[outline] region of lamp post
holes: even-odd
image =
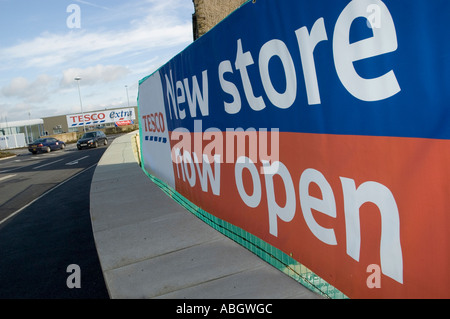
[[[78,90],[79,94],[80,103],[81,111],[83,119],[83,131],[85,134],[86,130],[84,122],[84,114],[83,110],[82,101],[80,90],[79,81],[82,79],[79,77],[74,78],[75,81],[77,81]]]
[[[127,95],[127,99],[128,107],[130,107],[129,98],[128,90],[128,86],[126,84],[125,86]]]
[[[129,98],[128,89],[128,85],[125,85],[127,97],[127,99],[128,110],[129,120],[131,124],[131,113],[129,108],[130,108]]]

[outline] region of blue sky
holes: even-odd
[[[130,105],[136,105],[139,80],[155,71],[192,42],[192,15],[194,11],[192,0],[33,0],[0,0],[0,121],[17,121],[80,112],[80,104],[75,77],[81,77],[80,86],[84,111],[127,106],[127,85]],[[67,12],[68,7],[74,3],[80,9],[79,20],[73,19],[74,11]],[[80,21],[80,28],[75,28],[68,22]]]

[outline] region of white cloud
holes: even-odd
[[[49,86],[53,80],[50,76],[46,74],[42,74],[35,79],[32,83],[27,79],[23,77],[19,77],[13,78],[9,84],[2,88],[1,93],[6,97],[17,97],[23,99],[26,103],[35,102],[41,102],[46,100]]]
[[[63,71],[63,77],[61,81],[61,86],[64,87],[72,86],[74,82],[74,77],[81,77],[82,84],[106,83],[115,81],[127,75],[129,71],[126,67],[118,65],[102,65],[100,64],[95,66],[82,69],[80,68],[71,68]]]
[[[9,85],[5,87],[2,89],[2,93],[7,97],[17,96],[18,95],[25,91],[30,85],[29,81],[26,78],[22,77],[17,77],[12,80]]]
[[[79,3],[88,5],[93,7],[100,8],[105,10],[109,10],[111,9],[103,6],[101,6],[91,2],[80,0],[73,0]]]
[[[9,46],[0,46],[0,97],[5,104],[0,105],[0,111],[8,114],[8,118],[13,117],[22,118],[25,110],[30,107],[33,116],[50,116],[79,108],[78,94],[74,77],[81,77],[83,99],[86,109],[112,105],[123,105],[127,103],[124,85],[128,85],[131,104],[136,100],[138,82],[142,77],[150,74],[181,50],[192,41],[192,30],[191,15],[193,11],[192,0],[138,0],[110,3],[98,10],[100,2],[93,0],[74,0],[82,5],[82,29],[67,29],[64,18],[61,28],[51,32],[40,29],[36,34],[31,26],[30,33],[14,37],[22,41]],[[62,11],[63,18],[67,13]]]
[[[180,21],[168,11],[167,5],[158,4],[159,11],[155,10],[158,14],[150,13],[146,16],[132,22],[127,29],[110,29],[93,32],[89,32],[85,29],[77,30],[70,30],[61,34],[45,32],[30,40],[19,43],[10,47],[0,49],[0,58],[4,70],[10,65],[16,65],[22,68],[48,68],[67,64],[90,65],[100,63],[104,63],[104,59],[120,57],[125,54],[134,54],[138,52],[145,52],[149,55],[153,51],[163,48],[169,48],[177,45],[186,44],[192,40],[192,26],[190,21]]]

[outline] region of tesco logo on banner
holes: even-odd
[[[123,121],[128,121],[130,124],[135,118],[134,111],[131,109],[121,109],[117,110],[105,111],[71,115],[67,116],[67,122],[69,127],[73,127],[87,125],[93,125],[109,123],[113,123]]]
[[[145,132],[155,132],[162,133],[166,131],[164,116],[161,112],[157,113],[142,116],[144,125]]]
[[[85,122],[89,122],[100,121],[105,120],[106,116],[104,113],[95,113],[91,114],[88,114],[72,116],[68,117],[71,119],[72,123],[73,124],[77,124]]]
[[[69,127],[75,127],[87,125],[94,125],[103,124],[107,122],[109,122],[107,116],[105,112],[99,112],[95,113],[89,113],[73,115],[67,116],[67,122]]]

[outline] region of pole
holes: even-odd
[[[77,82],[78,89],[80,102],[81,111],[83,119],[83,131],[85,134],[86,130],[84,122],[84,114],[83,110],[81,94],[80,89],[79,82],[81,79],[80,77],[76,77],[74,80],[78,81]]]
[[[128,87],[129,86],[125,85],[127,96],[128,113],[129,120],[131,123],[131,118],[130,105],[129,100]]]
[[[125,85],[127,96],[128,109],[130,107],[129,98],[128,90],[128,86],[126,85]]]

